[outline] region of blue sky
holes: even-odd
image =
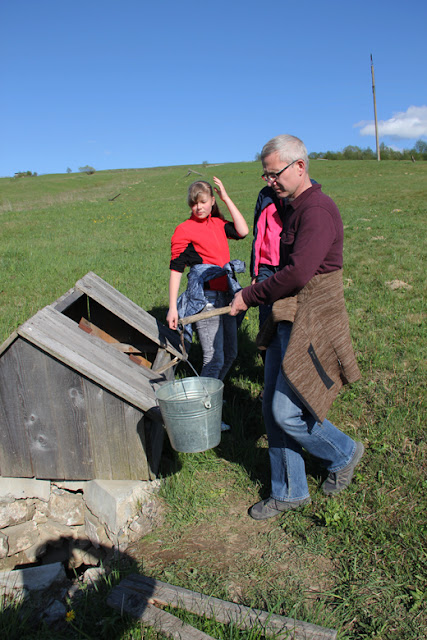
[[[1,98],[0,103],[0,177],[28,170],[39,173],[62,173],[89,164],[97,170],[253,160],[267,139],[284,132],[302,137],[309,151],[340,150],[349,144],[375,149],[374,114],[369,54],[373,54],[380,141],[399,149],[412,147],[419,138],[427,140],[427,61],[426,46],[427,2],[419,0],[407,4],[393,0],[326,1],[302,0],[298,2],[247,0],[218,0],[214,3],[196,1],[96,0],[65,2],[54,0],[2,1],[0,9]]]

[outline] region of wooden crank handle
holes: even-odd
[[[179,319],[178,324],[182,326],[205,319],[220,315],[228,314],[231,310],[231,305],[220,308],[216,308],[183,318]]]

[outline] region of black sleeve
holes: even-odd
[[[202,264],[203,261],[201,257],[197,252],[194,247],[192,243],[189,243],[186,248],[179,256],[174,259],[170,261],[170,269],[179,272],[183,273],[186,266],[191,267],[197,264]]]
[[[234,223],[231,222],[227,222],[224,227],[225,233],[227,238],[238,240],[242,239],[241,237],[236,230],[235,227]]]

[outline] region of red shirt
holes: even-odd
[[[213,264],[221,267],[231,260],[227,238],[239,238],[233,224],[218,217],[209,216],[201,220],[192,215],[189,219],[177,226],[171,240],[171,256],[170,269],[183,273],[186,266],[190,267],[196,264]],[[209,281],[210,289],[224,291],[228,289],[227,276],[223,276]]]

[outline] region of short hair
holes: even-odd
[[[187,201],[190,208],[199,201],[199,198],[203,195],[208,195],[208,197],[215,197],[214,194],[213,189],[209,182],[202,180],[193,182],[188,189],[188,196]],[[215,199],[215,201],[211,213],[212,217],[219,217],[224,220],[224,217],[220,211],[217,203]]]
[[[305,162],[306,171],[308,172],[309,160],[307,150],[303,142],[298,138],[294,136],[286,134],[282,134],[273,138],[264,145],[261,154],[261,161],[264,161],[265,158],[273,153],[278,152],[281,161],[292,162],[301,159]]]

